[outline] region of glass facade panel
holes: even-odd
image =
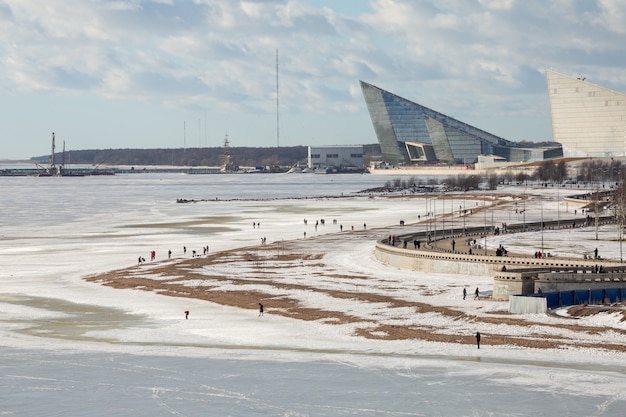
[[[507,148],[521,148],[517,144],[479,129],[448,116],[361,81],[361,86],[368,110],[385,160],[390,163],[407,163],[418,160],[422,161],[448,163],[475,163],[481,154],[499,154],[513,155],[517,159],[525,152],[508,152]],[[410,148],[416,144],[430,145],[432,152]],[[403,146],[409,141],[414,145]]]

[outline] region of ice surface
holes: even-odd
[[[385,184],[386,177],[354,175],[207,175],[135,174],[101,178],[3,178],[0,182],[0,344],[4,349],[0,365],[0,415],[30,416],[51,415],[79,416],[142,415],[393,416],[564,416],[623,416],[626,364],[624,355],[583,348],[556,351],[497,346],[476,350],[474,346],[408,341],[368,340],[353,336],[352,326],[308,323],[268,314],[260,320],[254,307],[248,310],[134,290],[117,290],[81,280],[85,275],[136,265],[138,256],[148,257],[155,249],[158,262],[165,262],[170,248],[177,259],[209,245],[211,252],[258,244],[264,236],[270,242],[298,240],[337,234],[340,229],[380,228],[382,238],[401,220],[413,222],[431,210],[441,214],[454,208],[493,204],[493,198],[478,202],[460,195],[444,199],[379,198],[353,192]],[[317,285],[351,291],[363,284],[383,294],[396,291],[401,281],[405,292],[418,294],[426,288],[450,306],[461,306],[459,276],[424,274],[407,279],[408,272],[382,266],[372,259],[373,242],[352,239],[326,259],[326,263],[344,268],[352,274],[351,287],[321,279]],[[622,251],[615,241],[615,228],[601,227],[598,242],[593,228],[562,232],[548,231],[488,238],[490,248],[503,244],[510,250],[531,253],[539,249],[539,241],[554,254],[578,255],[597,246],[602,256],[619,260]],[[543,204],[527,204],[524,216],[511,210],[453,219],[458,228],[464,223],[499,224],[571,216],[572,208],[556,202],[557,190],[541,190]],[[354,299],[333,307],[362,317],[371,314],[398,326],[420,319],[448,333],[475,331],[433,313],[412,318],[410,309],[390,309],[383,303],[365,311]],[[614,330],[590,337],[624,343],[624,325],[614,316],[607,314],[583,319],[591,326],[607,326]],[[318,307],[333,300],[303,291],[298,294],[302,301]],[[538,201],[538,189],[498,189],[504,200],[522,192],[534,195],[530,201]],[[503,309],[503,303],[484,301],[474,312],[479,315]],[[489,291],[490,277],[469,277],[465,284]],[[522,328],[495,325],[487,332],[509,334]],[[531,320],[548,325],[559,317],[537,316]],[[208,200],[177,205],[176,198]],[[323,218],[327,223],[315,230],[315,221]],[[298,274],[283,279],[296,281],[304,278]],[[190,320],[184,320],[183,310],[191,310]],[[358,279],[375,273],[378,279]],[[528,327],[528,333],[546,330]]]

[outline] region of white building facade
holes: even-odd
[[[548,93],[552,119],[553,139],[562,145],[564,156],[581,157],[601,157],[626,156],[626,95],[585,81],[583,77],[570,77],[548,69],[546,73],[548,88]]]
[[[355,146],[309,146],[308,151],[308,167],[312,169],[329,169],[335,172],[358,171],[363,169],[363,145],[357,145]]]

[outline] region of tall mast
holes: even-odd
[[[278,47],[276,50],[276,120],[277,128],[276,126],[277,140],[277,147],[281,146],[280,145],[279,138],[280,137],[279,132],[279,76],[278,74],[279,66]]]
[[[223,172],[230,172],[232,169],[231,157],[230,153],[229,146],[228,134],[226,132],[223,148],[222,165],[220,170]]]
[[[54,167],[55,165],[55,134],[56,133],[52,132],[52,143],[51,154],[50,163],[51,167]]]

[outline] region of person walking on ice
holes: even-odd
[[[184,311],[185,319],[188,319],[189,313],[189,311]]]
[[[480,342],[481,336],[479,332],[476,332],[475,338],[476,337],[477,348],[480,349]]]
[[[464,300],[466,299],[467,291],[465,287],[463,290],[463,300]]]
[[[264,312],[264,308],[262,304],[260,302],[259,304],[259,317],[262,316],[263,316]]]
[[[475,291],[475,295],[474,299],[479,299],[479,291],[478,286]]]

